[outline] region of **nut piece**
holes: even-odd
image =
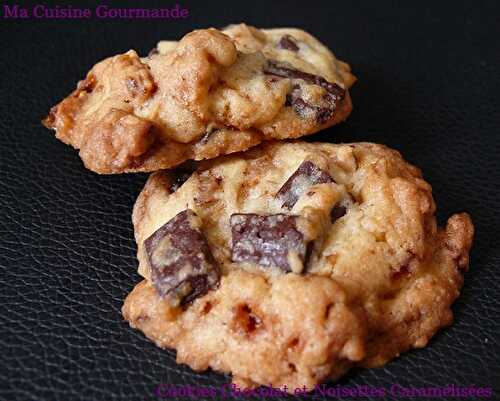
[[[220,271],[212,255],[205,237],[200,230],[201,222],[197,215],[192,210],[188,209],[178,214],[152,234],[144,243],[151,272],[151,278],[154,286],[162,298],[169,293],[171,302],[175,306],[186,304],[203,295],[219,283]]]
[[[276,195],[277,198],[283,200],[282,207],[290,209],[294,206],[297,201],[306,191],[310,186],[318,184],[334,182],[333,178],[326,172],[320,169],[320,168],[310,161],[304,161],[280,189]]]
[[[297,228],[297,216],[281,214],[268,215],[246,214],[233,214],[230,219],[232,238],[232,262],[239,262],[254,263],[266,267],[278,267],[284,271],[299,273],[303,270],[306,258],[307,246],[304,236]]]

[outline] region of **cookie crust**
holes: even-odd
[[[194,31],[184,36],[180,42],[160,42],[156,51],[143,59],[133,50],[104,60],[95,65],[73,93],[52,108],[44,123],[47,127],[55,130],[57,138],[79,150],[85,166],[96,173],[148,172],[173,167],[189,159],[201,160],[248,149],[264,140],[294,138],[316,132],[346,119],[353,107],[347,90],[355,80],[347,64],[336,59],[326,47],[306,32],[294,28],[261,30],[241,24],[231,26],[221,31],[213,28]],[[272,63],[292,71],[290,77],[268,69]],[[294,42],[296,49],[282,43],[283,37]]]
[[[459,294],[475,229],[467,213],[452,215],[444,228],[437,228],[431,186],[423,180],[420,170],[404,161],[398,152],[381,145],[362,143],[338,145],[300,142],[284,143],[269,142],[244,153],[202,163],[197,171],[173,193],[169,172],[152,173],[134,208],[133,220],[138,247],[139,273],[144,277],[127,298],[122,310],[125,319],[159,346],[177,349],[177,360],[196,370],[212,369],[232,373],[234,382],[245,387],[264,385],[313,388],[319,382],[337,378],[353,366],[378,367],[409,349],[424,347],[437,330],[452,323],[451,305]],[[143,244],[144,239],[186,207],[196,211],[203,223],[203,230],[222,273],[220,287],[197,299],[186,309],[174,308],[153,289]],[[232,262],[230,216],[236,213],[270,214],[279,212],[298,215],[312,223],[300,229],[314,240],[314,246],[302,274],[289,273],[257,265]],[[333,181],[313,185],[301,196],[289,211],[275,195],[306,159],[333,177]],[[331,213],[339,204],[347,210],[340,217]]]

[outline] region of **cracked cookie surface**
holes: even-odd
[[[43,121],[46,126],[55,130],[58,139],[80,150],[80,155],[86,167],[98,173],[114,173],[158,170],[175,166],[188,159],[201,160],[247,149],[265,140],[292,138],[310,134],[346,119],[352,108],[348,90],[355,80],[348,65],[336,59],[326,47],[306,32],[294,28],[261,30],[241,24],[231,26],[221,31],[213,28],[193,31],[177,42],[160,42],[156,50],[147,57],[141,59],[134,50],[104,60],[95,65],[73,93],[51,109],[49,116]]]
[[[134,208],[133,219],[138,250],[139,272],[144,278],[127,297],[123,309],[125,319],[159,346],[177,349],[177,360],[197,370],[211,369],[232,373],[234,382],[243,387],[266,385],[313,388],[319,382],[337,378],[353,366],[380,366],[412,347],[424,347],[437,330],[452,322],[451,305],[459,294],[473,236],[473,224],[466,213],[453,215],[442,229],[437,227],[431,188],[417,168],[404,161],[398,152],[381,145],[361,143],[339,145],[296,142],[269,142],[242,153],[202,162],[194,173],[182,184],[172,173],[158,172],[151,175]],[[220,273],[221,280],[181,307],[172,302],[171,295],[160,296],[149,259],[150,252],[144,244],[186,210],[199,218],[193,228],[201,232]],[[187,278],[195,268],[189,265]]]

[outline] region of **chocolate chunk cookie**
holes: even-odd
[[[171,186],[175,176],[167,172],[158,172],[151,175],[134,208],[133,219],[138,248],[139,272],[144,278],[127,297],[123,309],[125,319],[161,347],[177,349],[177,362],[187,364],[195,370],[211,369],[232,373],[234,382],[243,387],[265,385],[312,388],[319,382],[337,378],[353,366],[380,366],[408,349],[423,347],[438,330],[452,322],[451,305],[459,294],[473,236],[473,224],[466,213],[452,215],[443,228],[437,228],[431,188],[417,168],[404,161],[399,153],[380,145],[365,143],[339,145],[295,142],[267,142],[246,152],[200,163],[196,171],[181,185]],[[177,302],[176,285],[198,275],[211,278],[196,291],[189,287],[187,301]],[[165,243],[158,248],[163,256],[156,258],[150,244],[165,239]]]
[[[261,30],[242,24],[231,26],[223,30],[211,29],[197,30],[188,34],[178,42],[162,42],[143,59],[133,50],[104,60],[95,65],[72,94],[52,108],[44,123],[47,127],[55,130],[57,138],[79,150],[85,166],[99,174],[158,170],[175,166],[188,159],[201,160],[247,149],[265,140],[295,138],[312,133],[346,119],[352,108],[348,90],[355,80],[347,64],[337,60],[329,50],[310,34],[297,29],[277,29]]]

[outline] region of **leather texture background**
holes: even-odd
[[[259,26],[297,26],[309,30],[334,50],[338,57],[349,62],[359,80],[352,89],[354,112],[346,123],[309,138],[313,140],[343,142],[364,140],[384,143],[401,151],[406,159],[421,167],[427,180],[433,185],[440,223],[453,213],[465,210],[471,213],[477,232],[462,296],[454,306],[455,324],[437,335],[425,349],[408,352],[382,369],[353,371],[339,383],[345,386],[365,385],[388,388],[393,384],[417,387],[444,386],[449,384],[493,387],[493,399],[500,399],[500,202],[500,106],[500,52],[498,47],[500,3],[496,2],[374,2],[308,2],[187,2],[191,16],[183,21],[139,20],[1,20],[0,85],[0,400],[153,400],[157,384],[220,386],[230,379],[212,372],[195,373],[185,366],[176,366],[174,352],[160,350],[122,320],[120,310],[124,297],[138,281],[131,216],[132,206],[145,181],[147,175],[98,176],[84,168],[76,152],[55,139],[53,134],[39,123],[51,106],[68,94],[94,63],[105,57],[134,48],[144,55],[161,39],[177,38],[196,27],[219,26],[242,21]],[[147,7],[156,3],[118,3],[113,6]],[[175,2],[159,2],[155,5],[172,6]],[[314,395],[303,399],[323,399]]]

